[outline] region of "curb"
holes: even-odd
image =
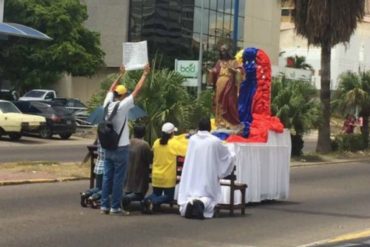
[[[297,168],[309,166],[329,165],[336,164],[342,164],[356,162],[363,162],[367,161],[370,162],[370,157],[365,158],[350,159],[340,160],[325,161],[317,162],[291,162],[290,168]]]
[[[47,179],[33,179],[15,180],[10,180],[0,181],[0,186],[17,185],[26,184],[45,183],[52,183],[61,182],[74,181],[83,180],[87,180],[90,178],[84,177],[61,177],[63,178]]]

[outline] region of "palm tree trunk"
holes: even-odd
[[[330,128],[330,119],[331,115],[330,102],[330,79],[331,71],[330,67],[331,61],[331,48],[330,41],[324,41],[321,46],[321,83],[320,98],[321,104],[322,122],[319,127],[318,136],[318,141],[316,151],[320,153],[326,153],[331,151]]]

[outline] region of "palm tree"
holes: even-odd
[[[333,107],[338,110],[343,114],[353,114],[355,110],[359,112],[359,116],[363,118],[363,126],[361,130],[364,140],[366,149],[368,147],[369,137],[369,127],[370,105],[370,71],[364,72],[360,71],[358,74],[353,72],[348,72],[344,73],[340,76],[339,81],[338,87],[333,102]]]
[[[272,85],[272,100],[271,109],[274,115],[278,116],[286,128],[291,129],[292,131],[292,155],[301,155],[303,146],[303,134],[308,132],[310,130],[317,127],[319,118],[319,103],[316,96],[316,89],[312,84],[306,81],[292,80],[287,79],[283,76],[274,79]]]
[[[364,13],[364,8],[365,4],[364,0],[301,0],[295,0],[295,10],[294,19],[296,32],[306,38],[309,45],[321,46],[321,89],[320,96],[322,111],[322,123],[319,127],[319,133],[317,146],[316,150],[323,153],[331,151],[330,132],[330,118],[331,114],[330,101],[330,74],[331,48],[339,43],[347,43],[357,26],[357,22],[363,19]]]

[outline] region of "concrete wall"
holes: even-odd
[[[245,20],[244,41],[245,47],[254,47],[262,49],[270,56],[271,62],[274,66],[278,64],[279,47],[280,30],[281,10],[281,4],[280,0],[247,0],[246,3],[245,16]]]
[[[358,28],[352,36],[348,44],[339,44],[332,48],[331,65],[331,88],[336,90],[338,83],[338,79],[341,73],[348,71],[358,72],[359,68],[362,70],[370,70],[370,23],[366,22],[358,23]],[[287,29],[281,31],[280,49],[281,53],[280,66],[284,66],[284,58],[291,56],[297,55],[306,57],[306,61],[313,66],[315,73],[313,79],[317,88],[320,90],[321,48],[317,47],[308,47],[306,39],[296,35],[294,29]]]
[[[77,98],[81,100],[82,102],[87,103],[91,96],[100,91],[100,85],[108,75],[117,72],[117,68],[104,68],[99,71],[92,77],[73,77],[69,75],[64,75],[64,77],[59,80],[52,88],[57,92],[58,97],[66,97]]]
[[[129,0],[81,0],[81,2],[87,5],[88,13],[89,17],[85,25],[91,30],[98,31],[101,35],[101,40],[102,48],[106,54],[105,57],[105,62],[107,67],[118,67],[122,62],[122,43],[127,41],[128,35],[129,11]]]
[[[116,72],[122,61],[122,43],[128,40],[129,5],[129,0],[81,0],[81,3],[85,4],[87,7],[89,17],[85,24],[85,26],[89,29],[100,33],[101,46],[106,55],[104,59],[106,67],[92,77],[73,77],[66,75],[54,85],[54,89],[57,90],[60,97],[67,97],[78,98],[84,102],[87,102],[96,91],[100,89],[100,83],[108,74]]]

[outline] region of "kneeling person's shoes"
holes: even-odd
[[[193,203],[192,217],[196,219],[204,219],[204,209],[205,207],[202,201],[198,200],[194,200]]]
[[[185,214],[185,218],[190,218],[188,219],[192,218],[193,209],[193,205],[192,202],[188,202],[186,206]]]

